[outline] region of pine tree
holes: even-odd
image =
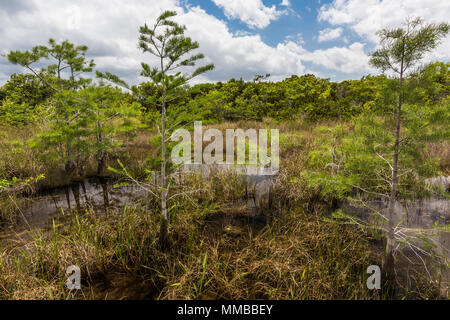
[[[166,151],[167,153],[168,122],[167,113],[168,109],[176,100],[180,98],[180,88],[187,84],[189,80],[205,72],[212,70],[214,66],[210,64],[197,68],[191,73],[188,72],[188,67],[194,67],[196,62],[204,58],[204,55],[199,53],[195,54],[191,52],[199,48],[199,44],[183,34],[187,28],[169,19],[176,16],[176,12],[172,11],[164,11],[157,19],[155,24],[151,27],[145,25],[140,28],[139,48],[144,52],[149,53],[158,59],[157,66],[151,68],[147,63],[142,63],[142,76],[150,78],[159,89],[157,105],[160,109],[161,115],[161,120],[159,129],[161,137],[161,158],[160,188],[161,210],[162,219],[159,239],[161,248],[166,247],[168,238],[168,224],[167,197],[169,190],[169,186],[167,182],[167,162]]]
[[[392,278],[394,274],[394,255],[395,245],[393,220],[395,204],[397,200],[398,180],[399,154],[401,150],[402,108],[404,100],[404,79],[416,64],[423,58],[424,54],[436,48],[442,39],[448,34],[450,27],[447,23],[435,24],[424,24],[423,19],[417,18],[415,19],[407,19],[403,28],[383,29],[377,32],[380,39],[381,48],[375,51],[371,56],[370,63],[384,72],[388,70],[397,75],[399,83],[398,90],[398,101],[395,118],[396,123],[395,130],[395,142],[392,165],[392,179],[388,210],[389,227],[388,231],[385,266],[384,269]]]

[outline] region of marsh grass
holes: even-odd
[[[45,233],[40,231],[32,234],[33,239],[20,245],[6,245],[1,249],[0,270],[0,297],[4,299],[25,299],[110,298],[114,299],[144,297],[162,299],[353,299],[377,298],[364,287],[364,271],[370,260],[370,254],[365,236],[344,226],[323,223],[319,213],[312,215],[294,211],[284,212],[269,225],[249,228],[244,219],[239,219],[240,214],[228,213],[230,219],[218,221],[210,214],[185,213],[176,216],[171,223],[171,248],[166,252],[161,252],[157,245],[158,215],[141,209],[127,208],[107,218],[97,216],[94,212],[74,213],[66,217],[64,225],[55,222],[52,229]],[[77,265],[81,268],[83,291],[72,293],[65,288],[65,269],[71,265]],[[145,285],[130,295],[122,297],[112,279],[145,279]],[[205,232],[213,227],[216,232]]]
[[[267,119],[263,122],[224,123],[217,129],[275,127],[280,129],[281,164],[280,173],[275,183],[273,207],[262,216],[256,216],[241,205],[245,195],[245,185],[242,177],[232,173],[216,173],[207,180],[198,175],[184,175],[174,188],[178,191],[192,191],[171,201],[170,210],[170,245],[168,250],[161,252],[157,245],[160,220],[158,203],[151,199],[143,206],[109,209],[107,214],[90,210],[65,212],[63,217],[55,219],[48,230],[39,229],[27,232],[25,236],[0,241],[0,299],[377,299],[390,298],[386,293],[366,290],[366,269],[370,264],[382,265],[382,257],[369,235],[354,227],[325,221],[330,205],[306,187],[301,175],[306,166],[307,155],[314,146],[314,125],[303,121],[276,124]],[[123,147],[128,149],[124,159],[140,173],[150,151],[156,151],[147,145],[152,134],[146,134],[136,138],[131,144]],[[79,265],[82,276],[82,290],[72,292],[65,288],[66,270],[71,265]],[[420,289],[420,298],[432,297],[436,289],[426,285]],[[12,212],[12,202],[0,204]],[[46,170],[44,164],[34,165],[35,170]],[[429,151],[435,153],[442,151],[436,148]],[[36,157],[26,161],[38,161]]]
[[[105,215],[89,210],[82,212],[71,211],[53,222],[49,231],[37,230],[28,233],[31,238],[13,241],[3,241],[0,251],[0,299],[135,299],[139,298],[160,299],[361,299],[378,298],[365,288],[365,269],[372,258],[366,235],[347,226],[322,222],[322,211],[307,212],[301,208],[281,207],[274,209],[269,224],[265,216],[255,216],[244,208],[232,205],[246,193],[240,178],[232,173],[220,173],[206,180],[194,175],[184,177],[183,185],[188,189],[202,190],[189,197],[181,197],[171,206],[170,249],[162,253],[157,246],[159,219],[158,208],[151,210],[143,207],[127,207],[110,211]],[[72,292],[65,288],[66,270],[69,265],[79,265],[82,275],[82,291]]]

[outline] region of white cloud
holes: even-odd
[[[290,1],[288,0],[282,0],[281,4],[280,4],[281,6],[290,7],[291,5]]]
[[[177,8],[175,0],[162,0],[154,3],[150,6],[145,1],[131,1],[127,3],[117,0],[100,0],[96,1],[80,0],[75,7],[72,1],[47,0],[43,1],[26,2],[33,5],[24,10],[16,11],[13,15],[0,9],[0,37],[2,41],[2,47],[8,50],[26,50],[36,45],[46,44],[49,38],[54,38],[58,41],[68,40],[78,45],[84,44],[88,46],[90,57],[95,59],[98,68],[102,70],[108,70],[115,73],[129,81],[134,83],[138,82],[141,61],[149,60],[137,48],[139,26],[145,23],[154,21],[161,12],[168,8],[182,12],[182,8]],[[0,80],[4,80],[9,72],[0,66]],[[20,72],[22,68],[15,66],[14,72]],[[78,24],[79,28],[73,28]]]
[[[187,34],[193,38],[199,41],[201,51],[216,65],[216,69],[209,75],[216,80],[227,80],[232,77],[241,76],[247,79],[253,78],[254,74],[262,72],[269,73],[275,76],[285,76],[302,73],[304,69],[299,54],[304,51],[302,47],[291,41],[286,42],[274,47],[269,46],[262,41],[259,35],[234,36],[229,30],[226,23],[208,14],[201,8],[195,7],[185,14],[179,17],[179,21],[188,26]]]
[[[333,40],[338,38],[342,35],[343,29],[344,28],[340,27],[338,28],[333,29],[331,28],[327,28],[323,30],[319,31],[318,42],[321,42]]]
[[[234,32],[234,36],[237,37],[249,36],[253,33],[246,30],[236,30],[238,31]]]
[[[139,26],[147,23],[151,25],[163,10],[175,10],[179,13],[177,21],[187,26],[187,35],[200,43],[200,51],[206,55],[205,63],[212,62],[216,67],[213,71],[205,74],[195,81],[225,81],[233,77],[249,80],[256,74],[270,73],[273,79],[282,79],[293,74],[302,74],[312,69],[304,63],[315,65],[324,75],[331,70],[347,74],[357,73],[362,75],[370,70],[362,41],[348,45],[312,51],[306,50],[300,36],[288,37],[278,44],[273,46],[266,45],[258,34],[231,31],[225,22],[210,14],[199,7],[182,7],[178,0],[162,0],[158,1],[132,0],[125,2],[118,0],[80,0],[77,6],[80,12],[79,29],[72,29],[70,21],[76,19],[76,14],[68,17],[68,9],[73,7],[73,2],[57,0],[23,1],[19,5],[9,6],[7,10],[4,4],[10,2],[0,2],[0,37],[2,41],[1,54],[11,50],[25,50],[40,44],[45,44],[51,36],[59,41],[67,39],[77,45],[86,44],[89,48],[89,58],[93,58],[101,71],[109,71],[115,73],[130,83],[135,84],[145,80],[139,76],[141,69],[140,64],[143,60],[151,65],[154,61],[152,57],[139,51],[137,47]],[[0,83],[6,81],[12,72],[22,72],[21,68],[10,64],[6,59],[0,57]],[[441,53],[443,58],[448,57],[449,45]],[[354,20],[348,27],[356,26],[359,20]]]
[[[378,30],[387,27],[397,27],[401,25],[408,16],[413,17],[420,16],[427,22],[444,22],[449,21],[450,11],[450,1],[420,0],[410,0],[406,1],[390,0],[335,0],[331,4],[322,6],[319,11],[318,21],[326,21],[333,25],[346,25],[360,36],[376,44],[378,39],[375,33]],[[442,45],[426,57],[425,62],[435,59],[446,60],[450,60],[450,37],[446,38]]]
[[[303,38],[303,34],[301,32],[296,35],[290,35],[286,36],[285,41],[286,42],[287,42],[291,41],[300,45],[303,45],[305,42]]]
[[[230,19],[239,19],[243,22],[247,24],[251,28],[257,28],[262,29],[266,27],[270,24],[272,20],[276,20],[284,13],[277,10],[274,4],[272,7],[267,7],[263,4],[262,0],[212,0],[215,4],[223,9],[226,16]]]
[[[156,2],[137,0],[131,0],[126,3],[118,0],[79,1],[78,6],[80,13],[79,29],[73,29],[68,21],[74,16],[68,16],[68,8],[73,7],[72,2],[56,0],[35,1],[33,7],[7,12],[0,7],[0,37],[2,41],[2,53],[12,50],[27,50],[36,45],[46,44],[50,37],[60,41],[67,39],[77,45],[86,44],[89,48],[88,55],[95,60],[98,69],[115,73],[129,82],[135,84],[145,80],[139,76],[141,70],[140,63],[144,61],[151,64],[154,60],[150,55],[141,53],[137,47],[139,26],[145,23],[152,24],[163,10],[176,10],[179,14],[176,19],[187,26],[187,35],[200,42],[200,51],[206,55],[206,62],[214,62],[216,69],[204,75],[204,79],[211,81],[227,80],[232,77],[250,79],[257,73],[269,73],[275,76],[282,77],[303,73],[304,69],[299,53],[304,49],[298,44],[287,41],[277,46],[270,46],[264,43],[259,35],[252,35],[240,32],[233,34],[225,22],[197,7],[182,8],[176,0],[163,0]],[[7,60],[0,56],[0,83],[6,81],[12,72],[23,72],[20,67],[9,64]]]
[[[302,55],[302,60],[311,62],[314,64],[324,66],[329,69],[336,70],[345,73],[361,73],[374,71],[368,66],[368,57],[364,50],[364,44],[356,42],[347,47],[334,47],[324,50],[320,49],[312,52],[308,52]]]

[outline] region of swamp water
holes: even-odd
[[[147,203],[148,193],[136,184],[116,185],[110,181],[93,178],[88,178],[67,187],[51,190],[44,195],[32,198],[18,216],[18,226],[23,229],[44,227],[50,223],[52,218],[57,217],[63,211],[74,209],[81,210],[89,208],[105,212],[107,207],[121,208],[127,206],[143,206]],[[265,168],[248,172],[245,167],[194,165],[185,166],[185,172],[199,174],[206,178],[215,173],[231,170],[245,178],[247,197],[240,200],[240,206],[244,205],[255,219],[246,222],[261,224],[261,216],[256,215],[260,210],[270,208],[272,201],[272,189],[276,178],[276,174]],[[430,233],[434,224],[445,225],[450,224],[450,199],[420,199],[413,201],[400,201],[395,205],[396,221],[407,229],[420,229]],[[450,257],[450,232],[439,231],[431,237],[439,252]],[[450,267],[442,263],[441,270],[438,275],[438,280],[435,276],[433,281],[440,281],[441,295],[445,296],[449,293],[450,279]],[[341,209],[347,213],[356,215],[365,220],[370,219],[370,209],[353,206],[347,203],[341,205]],[[372,201],[369,206],[378,210],[385,216],[387,204],[385,201]]]
[[[141,205],[145,206],[149,193],[136,184],[118,184],[107,180],[96,178],[87,178],[79,182],[75,182],[66,187],[49,190],[44,194],[30,199],[24,209],[21,209],[18,215],[18,225],[24,227],[40,227],[50,222],[52,218],[56,217],[63,211],[67,211],[72,209],[83,210],[88,208],[92,208],[98,210],[104,210],[109,207],[118,208]],[[189,174],[200,174],[206,179],[214,173],[223,173],[229,170],[233,170],[237,174],[245,176],[247,195],[246,204],[250,210],[256,213],[258,209],[269,206],[270,197],[274,180],[276,176],[266,169],[246,173],[245,167],[217,166],[197,165],[193,164],[185,167],[185,172]],[[242,198],[240,202],[245,201]]]

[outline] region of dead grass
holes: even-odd
[[[313,146],[315,125],[300,121],[279,124],[267,119],[263,122],[225,123],[212,126],[222,130],[229,128],[280,128],[282,167],[275,188],[274,207],[262,217],[252,217],[244,208],[233,205],[246,194],[243,182],[237,175],[218,174],[206,180],[194,175],[185,176],[180,187],[194,192],[188,196],[179,197],[171,203],[170,218],[171,245],[169,251],[161,252],[158,248],[159,209],[129,208],[112,210],[106,216],[92,212],[70,212],[55,222],[51,230],[38,230],[17,241],[3,241],[0,250],[0,299],[250,299],[378,299],[387,297],[367,290],[365,285],[366,267],[372,264],[381,264],[380,256],[374,252],[368,235],[352,227],[323,221],[328,204],[307,189],[300,173],[306,168],[306,157]],[[156,149],[147,145],[154,133],[143,133],[124,147],[123,163],[139,172],[143,167],[149,154],[156,154]],[[82,271],[82,291],[70,292],[65,288],[66,267],[76,264]],[[437,147],[429,152],[444,154],[441,147]],[[34,163],[36,169],[44,168]]]
[[[33,241],[1,251],[0,266],[0,297],[4,299],[63,299],[70,298],[87,299],[91,298],[104,299],[136,298],[181,299],[357,299],[377,298],[364,288],[364,271],[369,259],[367,241],[363,235],[343,226],[323,223],[319,214],[311,215],[293,211],[283,213],[274,219],[271,225],[254,229],[249,228],[240,214],[219,222],[209,214],[178,215],[171,223],[171,250],[161,253],[157,247],[158,216],[150,212],[128,209],[107,219],[88,212],[83,215],[75,214],[49,232],[35,234]],[[74,296],[64,287],[66,267],[74,264],[81,267],[83,278],[83,290]],[[217,232],[205,232],[212,224]],[[137,279],[143,280],[144,285],[136,286]]]
[[[426,153],[424,153],[424,156],[428,158],[439,158],[440,160],[440,168],[444,175],[448,176],[449,174],[450,176],[450,141],[446,140],[440,142],[428,143],[427,145],[427,149],[428,149]]]
[[[43,162],[36,161],[39,153],[34,151],[28,146],[26,142],[37,133],[38,129],[32,126],[22,128],[4,127],[0,132],[0,151],[2,156],[0,158],[0,171],[1,177],[8,178],[14,177],[21,178],[33,177],[43,172],[45,165]]]
[[[29,234],[32,238],[4,242],[0,251],[0,299],[119,299],[123,298],[182,299],[366,299],[378,297],[364,287],[365,270],[371,259],[367,236],[349,227],[323,222],[323,211],[309,212],[293,205],[276,207],[265,216],[256,216],[233,203],[245,196],[244,183],[234,173],[221,173],[208,179],[201,179],[194,175],[185,176],[182,183],[187,190],[200,190],[189,197],[180,197],[171,206],[170,249],[162,253],[157,244],[159,221],[158,207],[153,210],[129,208],[109,212],[107,217],[88,210],[84,213],[70,212],[54,222],[51,231],[38,230]],[[77,264],[81,269],[84,289],[73,294],[65,288],[66,267]]]

